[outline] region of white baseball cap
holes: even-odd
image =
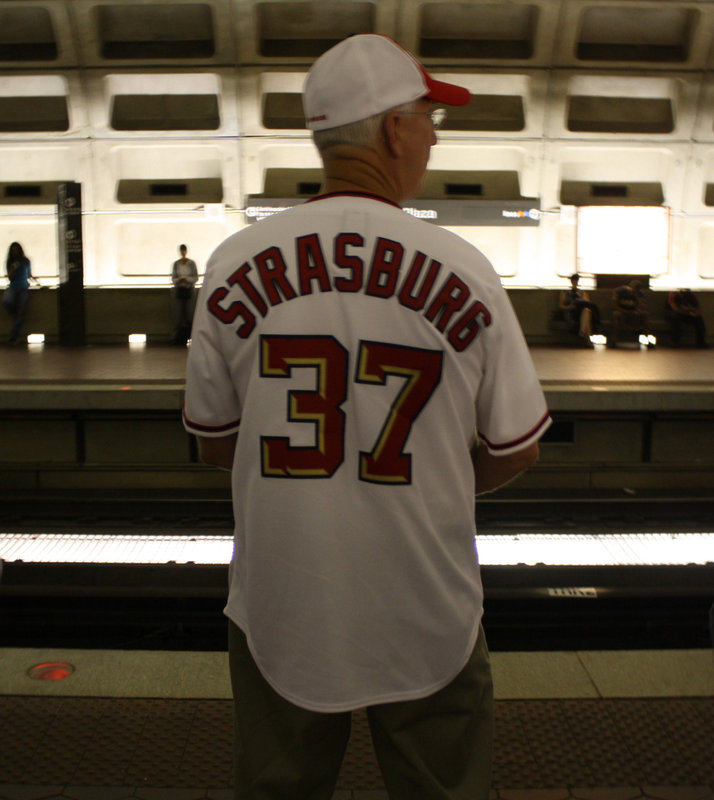
[[[359,121],[421,98],[441,104],[456,106],[466,105],[472,96],[466,88],[436,80],[430,76],[414,57],[389,37],[378,34],[358,34],[347,38],[331,48],[315,61],[306,79],[303,91],[303,105],[307,127],[312,130],[328,129]]]

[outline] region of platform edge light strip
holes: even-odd
[[[19,561],[31,563],[162,564],[172,563],[183,564],[228,564],[231,558],[233,541],[231,536],[216,537],[156,536],[97,536],[77,534],[0,534],[0,559],[8,562]]]
[[[531,533],[496,534],[478,536],[479,561],[483,565],[526,565],[597,566],[710,564],[714,562],[714,533],[691,533],[583,534]],[[0,560],[33,563],[178,564],[228,564],[232,554],[233,540],[231,536],[202,536],[98,535],[38,533],[28,534],[0,533]]]

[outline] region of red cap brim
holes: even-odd
[[[472,98],[471,92],[466,88],[452,84],[436,80],[431,76],[422,68],[422,72],[429,91],[425,97],[432,101],[452,106],[463,106],[468,104]]]

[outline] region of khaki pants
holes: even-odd
[[[368,707],[367,711],[372,738],[389,797],[395,800],[488,800],[490,787],[493,729],[493,693],[489,657],[483,628],[467,665],[449,686],[424,699]],[[277,694],[262,677],[249,652],[244,633],[231,622],[229,633],[230,665],[235,707],[236,800],[331,800],[350,734],[351,712],[327,714],[300,709]]]

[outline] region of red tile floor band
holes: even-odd
[[[160,788],[203,787],[224,791],[232,785],[232,734],[231,701],[221,700],[113,699],[54,697],[0,696],[0,798],[6,785],[148,787]],[[697,698],[496,701],[495,789],[544,789],[568,786],[588,787],[707,786],[714,797],[714,697]],[[346,791],[383,789],[364,713],[358,712],[337,788]]]

